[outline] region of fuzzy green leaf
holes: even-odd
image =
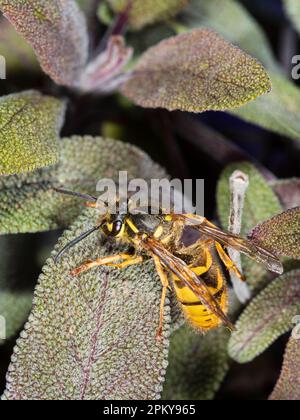
[[[284,209],[289,209],[300,206],[300,179],[296,178],[288,179],[278,180],[272,181],[270,184],[272,188],[278,197]]]
[[[220,178],[217,192],[218,212],[223,228],[227,230],[230,211],[230,197],[229,178],[235,170],[240,170],[249,176],[249,186],[247,190],[245,199],[241,234],[245,236],[259,223],[269,219],[283,210],[277,197],[260,172],[250,163],[238,163],[227,166]],[[246,257],[242,257],[244,272],[250,287],[254,290],[260,289],[265,283],[267,273],[264,267],[254,262]]]
[[[5,57],[6,65],[6,73],[10,75],[14,74],[17,72],[26,70],[36,72],[39,68],[33,49],[26,42],[15,30],[11,24],[5,19],[0,19],[0,54]]]
[[[276,62],[269,43],[263,31],[257,23],[244,7],[238,1],[232,0],[193,0],[190,6],[184,11],[183,18],[183,25],[178,26],[180,32],[204,26],[212,29],[218,32],[227,40],[234,43],[262,62],[268,70],[272,85],[272,90],[270,94],[264,95],[256,100],[236,110],[232,111],[235,115],[252,123],[257,124],[267,129],[288,137],[299,140],[300,136],[300,122],[299,118],[300,110],[300,90],[284,76],[281,70],[278,62]]]
[[[291,258],[300,259],[300,207],[296,207],[288,210],[255,227],[249,236],[254,242],[266,247],[277,255],[286,256]]]
[[[6,175],[29,172],[42,167],[54,164],[58,161],[58,136],[63,122],[65,110],[65,104],[57,99],[42,95],[35,91],[29,91],[18,94],[14,94],[6,96],[0,98],[0,147],[1,151],[0,164],[0,175]]]
[[[157,0],[131,0],[131,7],[129,11],[129,24],[132,30],[140,30],[145,26],[156,22],[165,20],[174,16],[188,4],[190,0],[163,0],[165,1]],[[124,11],[128,6],[129,0],[106,0],[109,5],[116,13],[120,13]]]
[[[167,39],[146,51],[139,60],[133,71],[132,78],[123,86],[123,93],[140,106],[154,108],[162,107],[171,110],[181,110],[195,112],[201,112],[209,110],[224,110],[238,107],[269,91],[271,87],[269,78],[263,67],[254,59],[224,40],[216,33],[204,29],[193,31]]]
[[[164,388],[163,399],[170,400],[209,400],[213,399],[221,384],[229,368],[229,358],[227,352],[227,343],[229,338],[229,334],[226,330],[221,328],[217,330],[209,332],[206,336],[201,336],[189,327],[184,326],[171,336],[170,345],[169,366],[167,370],[166,382]]]
[[[300,400],[300,378],[299,374],[300,368],[300,341],[291,337],[288,344],[285,354],[284,361],[281,374],[279,379],[273,392],[270,397],[270,400]]]
[[[51,2],[46,0],[28,0],[24,1],[16,0],[0,0],[0,9],[3,13],[10,21],[21,35],[31,44],[44,71],[58,84],[69,86],[74,86],[78,81],[82,71],[87,62],[88,54],[88,38],[86,24],[84,17],[78,6],[74,0],[52,0]]]
[[[161,285],[152,261],[123,270],[108,268],[97,268],[75,278],[70,275],[70,271],[88,259],[93,259],[112,253],[110,244],[100,246],[99,235],[95,234],[79,244],[68,253],[57,266],[51,257],[44,268],[35,292],[33,311],[17,344],[7,378],[8,382],[4,398],[12,400],[39,399],[87,400],[92,399],[159,399],[167,363],[170,321],[169,305],[166,303],[163,339],[157,340],[156,336],[159,319],[159,304],[161,292]],[[63,236],[55,250],[55,254],[68,242],[95,224],[98,217],[96,212],[89,209]],[[118,248],[114,247],[114,253],[118,253]]]
[[[294,270],[276,279],[256,297],[252,301],[245,310],[239,319],[236,325],[237,330],[232,335],[229,344],[229,352],[231,357],[239,363],[245,363],[251,361],[265,350],[280,336],[290,330],[293,326],[293,317],[300,313],[300,270]]]
[[[298,31],[300,34],[300,4],[298,0],[284,0],[284,2],[287,13],[295,27]]]
[[[81,200],[59,194],[52,190],[53,186],[61,186],[76,191],[95,194],[97,181],[107,177],[118,180],[119,172],[123,170],[128,171],[128,179],[142,176],[147,180],[153,177],[164,177],[165,173],[145,154],[133,146],[114,140],[99,138],[75,136],[69,139],[64,139],[59,142],[60,153],[60,160],[57,166],[37,171],[27,175],[0,177],[0,234],[26,232],[40,232],[67,226],[72,223],[82,210]]]

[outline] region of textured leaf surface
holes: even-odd
[[[288,15],[293,23],[296,29],[300,32],[300,4],[298,0],[284,0],[284,2]]]
[[[265,350],[280,336],[293,328],[293,317],[300,313],[300,270],[294,270],[276,279],[256,297],[252,301],[245,310],[239,319],[236,325],[237,330],[232,335],[229,344],[229,352],[232,358],[240,363],[245,363],[251,361]]]
[[[229,334],[225,329],[221,328],[217,330],[209,332],[206,336],[202,336],[186,325],[171,335],[170,347],[169,364],[167,371],[166,382],[164,388],[163,399],[170,400],[209,400],[213,399],[221,384],[229,368],[229,358],[227,352],[227,346]]]
[[[282,205],[284,209],[290,209],[295,207],[300,206],[300,179],[296,178],[291,178],[293,179],[289,179],[277,180],[270,183],[270,184],[276,194],[279,198]]]
[[[142,176],[147,180],[153,177],[165,176],[164,172],[145,154],[135,147],[114,140],[89,137],[75,137],[64,139],[59,143],[60,153],[60,162],[54,167],[37,171],[27,175],[0,177],[0,234],[11,233],[45,231],[67,226],[72,223],[81,211],[81,200],[63,196],[53,191],[53,186],[61,185],[72,190],[95,194],[97,181],[107,177],[118,180],[119,171],[124,170],[128,171],[128,179]]]
[[[300,369],[300,340],[297,340],[291,337],[288,344],[285,354],[283,366],[280,378],[279,379],[273,392],[270,397],[271,400],[300,400],[300,377],[299,373]]]
[[[29,172],[35,169],[54,164],[58,161],[58,137],[63,121],[65,110],[65,104],[59,100],[50,97],[44,96],[35,91],[28,91],[20,94],[14,94],[0,98],[0,147],[1,151],[0,162],[0,174],[5,175]]]
[[[141,29],[145,26],[150,24],[167,19],[175,15],[188,4],[190,0],[163,0],[165,1],[157,0],[131,0],[131,7],[129,13],[129,24],[132,29],[137,30]],[[115,12],[119,13],[125,11],[128,5],[129,0],[107,0],[107,2]]]
[[[15,27],[20,34],[32,45],[43,69],[55,82],[62,85],[73,86],[75,85],[87,61],[88,51],[88,38],[85,19],[76,2],[72,0],[54,0],[50,1],[44,0],[0,0],[0,9]]]
[[[265,64],[269,69],[279,67],[272,52],[272,48],[267,37],[255,19],[251,16],[240,2],[235,0],[211,0],[207,1],[203,0],[192,0],[191,4],[183,11],[181,19],[182,23],[189,29],[203,27],[209,28],[223,35],[229,41],[239,46]],[[184,26],[180,27],[183,31]]]
[[[257,243],[268,247],[268,249],[279,255],[286,256],[291,258],[300,259],[300,207],[296,207],[288,210],[255,227],[251,233],[250,238]]]
[[[159,302],[161,291],[160,281],[155,272],[153,261],[124,270],[100,268],[88,272],[76,279],[69,275],[70,270],[88,259],[95,259],[104,254],[111,254],[111,246],[100,246],[98,234],[96,234],[74,248],[56,267],[52,258],[47,261],[35,292],[34,305],[29,321],[17,343],[8,375],[8,383],[5,398],[10,399],[128,399],[154,399],[159,398],[167,364],[169,328],[170,324],[169,308],[167,304],[163,337],[160,341],[155,338],[159,319]],[[95,224],[97,217],[94,211],[89,210],[63,235],[56,252],[65,244]]]
[[[229,178],[235,170],[240,170],[249,176],[249,187],[246,193],[243,214],[241,235],[245,237],[258,223],[269,219],[276,214],[280,213],[282,209],[278,199],[272,189],[259,171],[251,163],[240,163],[227,166],[221,176],[219,181],[217,194],[218,212],[223,228],[227,230],[228,224],[228,220],[230,212],[230,199]],[[252,290],[256,290],[265,284],[266,276],[267,272],[262,265],[257,264],[248,258],[243,256],[242,258],[244,271],[248,282]]]
[[[132,78],[125,84],[122,92],[140,106],[154,108],[161,107],[172,111],[177,109],[186,111],[199,112],[210,110],[223,110],[238,107],[269,91],[271,87],[269,78],[263,67],[254,59],[224,40],[217,34],[208,30],[198,29],[163,41],[144,53],[134,68]]]
[[[4,18],[0,18],[0,49],[1,55],[5,57],[7,74],[11,74],[25,69],[29,71],[36,71],[39,67],[33,50],[29,44],[17,33],[12,25]]]
[[[234,43],[247,52],[261,61],[269,71],[269,75],[272,83],[272,90],[269,95],[264,95],[256,100],[236,110],[232,111],[235,115],[248,121],[285,136],[288,136],[299,141],[300,135],[300,122],[299,118],[300,110],[300,90],[284,76],[280,69],[279,63],[275,59],[268,41],[262,29],[244,7],[238,1],[232,0],[193,0],[191,4],[184,13],[183,20],[187,30],[204,26],[212,29],[218,32],[227,40]],[[184,26],[180,25],[180,31],[184,30]]]

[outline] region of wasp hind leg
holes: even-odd
[[[155,264],[156,269],[162,283],[163,288],[162,291],[160,306],[160,311],[159,326],[157,332],[157,336],[156,334],[157,339],[161,339],[163,330],[163,325],[164,315],[165,303],[167,292],[167,290],[169,286],[169,281],[167,276],[159,259],[157,256],[153,256],[153,257]]]
[[[100,266],[108,266],[121,269],[132,265],[139,264],[143,262],[143,256],[134,256],[127,254],[117,254],[119,255],[105,257],[92,261],[88,261],[79,267],[71,271],[71,275],[76,276],[93,268]]]
[[[215,242],[215,244],[218,254],[220,257],[225,266],[229,271],[232,270],[242,282],[246,280],[242,273],[239,270],[234,263],[227,254],[221,245],[217,242]]]

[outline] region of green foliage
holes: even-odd
[[[226,167],[221,176],[219,181],[217,194],[218,212],[223,228],[227,230],[228,224],[228,220],[230,212],[230,199],[229,178],[235,170],[240,170],[249,176],[249,186],[246,193],[243,214],[243,220],[241,234],[245,236],[257,225],[261,222],[269,219],[276,214],[282,211],[282,208],[277,197],[263,176],[256,167],[249,163],[245,162],[230,165]],[[247,281],[252,290],[259,290],[266,282],[267,278],[267,273],[264,267],[255,263],[247,257],[242,257],[243,267]]]
[[[269,78],[263,67],[255,60],[224,40],[217,34],[208,30],[195,30],[188,33],[170,38],[147,50],[135,65],[132,78],[123,86],[123,93],[136,103],[144,107],[156,108],[161,107],[170,110],[181,110],[195,112],[201,112],[209,110],[223,110],[238,107],[269,91],[271,87]]]
[[[166,305],[163,339],[157,341],[156,336],[159,319],[159,307],[157,303],[160,298],[161,286],[152,262],[123,270],[100,268],[88,272],[77,278],[71,276],[70,271],[88,259],[94,259],[109,253],[109,245],[99,246],[99,238],[97,233],[87,241],[82,242],[74,248],[57,266],[51,257],[44,268],[35,291],[33,310],[17,344],[7,378],[8,382],[5,398],[12,399],[154,399],[159,397],[167,364],[170,322],[168,305]],[[53,256],[68,242],[96,223],[97,213],[93,210],[88,210],[63,236],[55,250]]]
[[[292,84],[283,74],[278,63],[276,62],[269,43],[263,31],[259,25],[247,11],[238,1],[232,0],[193,0],[190,6],[184,14],[183,19],[183,25],[179,26],[180,31],[187,30],[204,26],[212,29],[223,35],[225,39],[232,42],[242,48],[250,54],[258,59],[267,67],[272,84],[272,90],[270,94],[264,95],[256,100],[236,110],[232,111],[234,115],[261,126],[267,129],[292,138],[298,140],[300,137],[300,122],[298,117],[300,112],[300,94],[299,89]]]
[[[5,57],[6,63],[6,69],[8,74],[16,73],[23,70],[32,71],[34,72],[38,70],[38,64],[33,50],[22,37],[18,34],[10,23],[6,19],[0,18],[0,49],[1,55]]]
[[[273,392],[270,397],[270,400],[300,400],[300,379],[299,375],[300,361],[299,340],[295,339],[291,337],[288,344],[285,354],[283,366],[280,378],[279,379]]]
[[[58,159],[58,137],[63,121],[65,109],[64,103],[56,99],[42,95],[38,92],[34,91],[30,91],[19,94],[14,94],[0,98],[0,146],[1,150],[0,165],[0,175],[7,175],[27,172],[39,168],[56,163]]]
[[[296,29],[300,32],[300,5],[298,1],[299,0],[283,0],[286,8],[287,13],[294,25]]]
[[[278,215],[255,227],[251,233],[250,238],[255,242],[266,247],[278,255],[285,256],[296,259],[300,259],[300,207],[295,207],[297,208],[290,209]]]
[[[118,180],[119,171],[128,170],[128,176],[134,178],[142,176],[147,179],[154,175],[158,177],[163,176],[164,172],[150,160],[147,155],[132,146],[113,140],[86,136],[60,140],[60,160],[57,166],[37,171],[31,174],[7,177],[0,177],[0,234],[45,231],[67,226],[72,223],[81,211],[81,200],[59,194],[52,189],[55,185],[87,193],[95,194],[95,186],[100,179],[107,177]]]
[[[243,312],[236,325],[237,330],[233,333],[229,342],[229,353],[232,358],[240,363],[246,363],[251,361],[265,350],[279,337],[293,328],[293,318],[299,314],[300,308],[300,270],[294,270],[276,279],[268,286],[256,297],[252,301]]]
[[[227,345],[229,334],[225,329],[221,329],[210,332],[206,335],[202,336],[189,327],[185,326],[178,330],[172,335],[170,343],[169,366],[167,371],[166,380],[164,388],[163,399],[170,400],[209,400],[213,399],[221,384],[229,368],[229,359],[227,351]]]
[[[81,73],[86,64],[88,55],[88,38],[85,20],[80,10],[75,1],[71,0],[52,0],[51,2],[42,0],[29,0],[25,1],[13,0],[0,0],[0,9],[18,31],[32,46],[43,69],[56,83],[69,86],[75,86],[79,78]]]
[[[132,30],[139,30],[145,26],[160,21],[165,20],[174,16],[190,2],[190,0],[163,0],[165,1],[157,0],[131,0],[131,6],[129,12],[129,24]],[[117,13],[123,12],[128,6],[129,0],[106,0],[113,10]]]

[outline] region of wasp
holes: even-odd
[[[162,284],[162,292],[160,304],[160,313],[157,337],[161,337],[163,329],[163,321],[165,301],[169,287],[174,290],[178,301],[186,318],[195,328],[204,333],[223,324],[233,331],[234,327],[228,317],[228,287],[226,277],[226,270],[233,271],[242,280],[245,279],[228,255],[227,248],[232,248],[265,265],[267,269],[279,274],[283,273],[283,266],[277,257],[267,250],[242,237],[223,231],[203,217],[192,214],[166,214],[161,210],[155,214],[150,214],[146,212],[129,212],[123,210],[120,202],[116,214],[112,214],[108,211],[103,215],[94,227],[66,245],[55,258],[57,263],[65,252],[93,233],[98,231],[107,238],[112,238],[116,241],[128,245],[133,252],[123,253],[85,262],[70,273],[75,276],[100,266],[112,267],[121,269],[153,259],[157,272]],[[92,196],[62,189],[55,189],[61,193],[71,195],[87,200],[85,205],[92,208],[97,208],[97,198]],[[197,239],[190,244],[184,242],[184,235],[187,229],[197,232]]]

